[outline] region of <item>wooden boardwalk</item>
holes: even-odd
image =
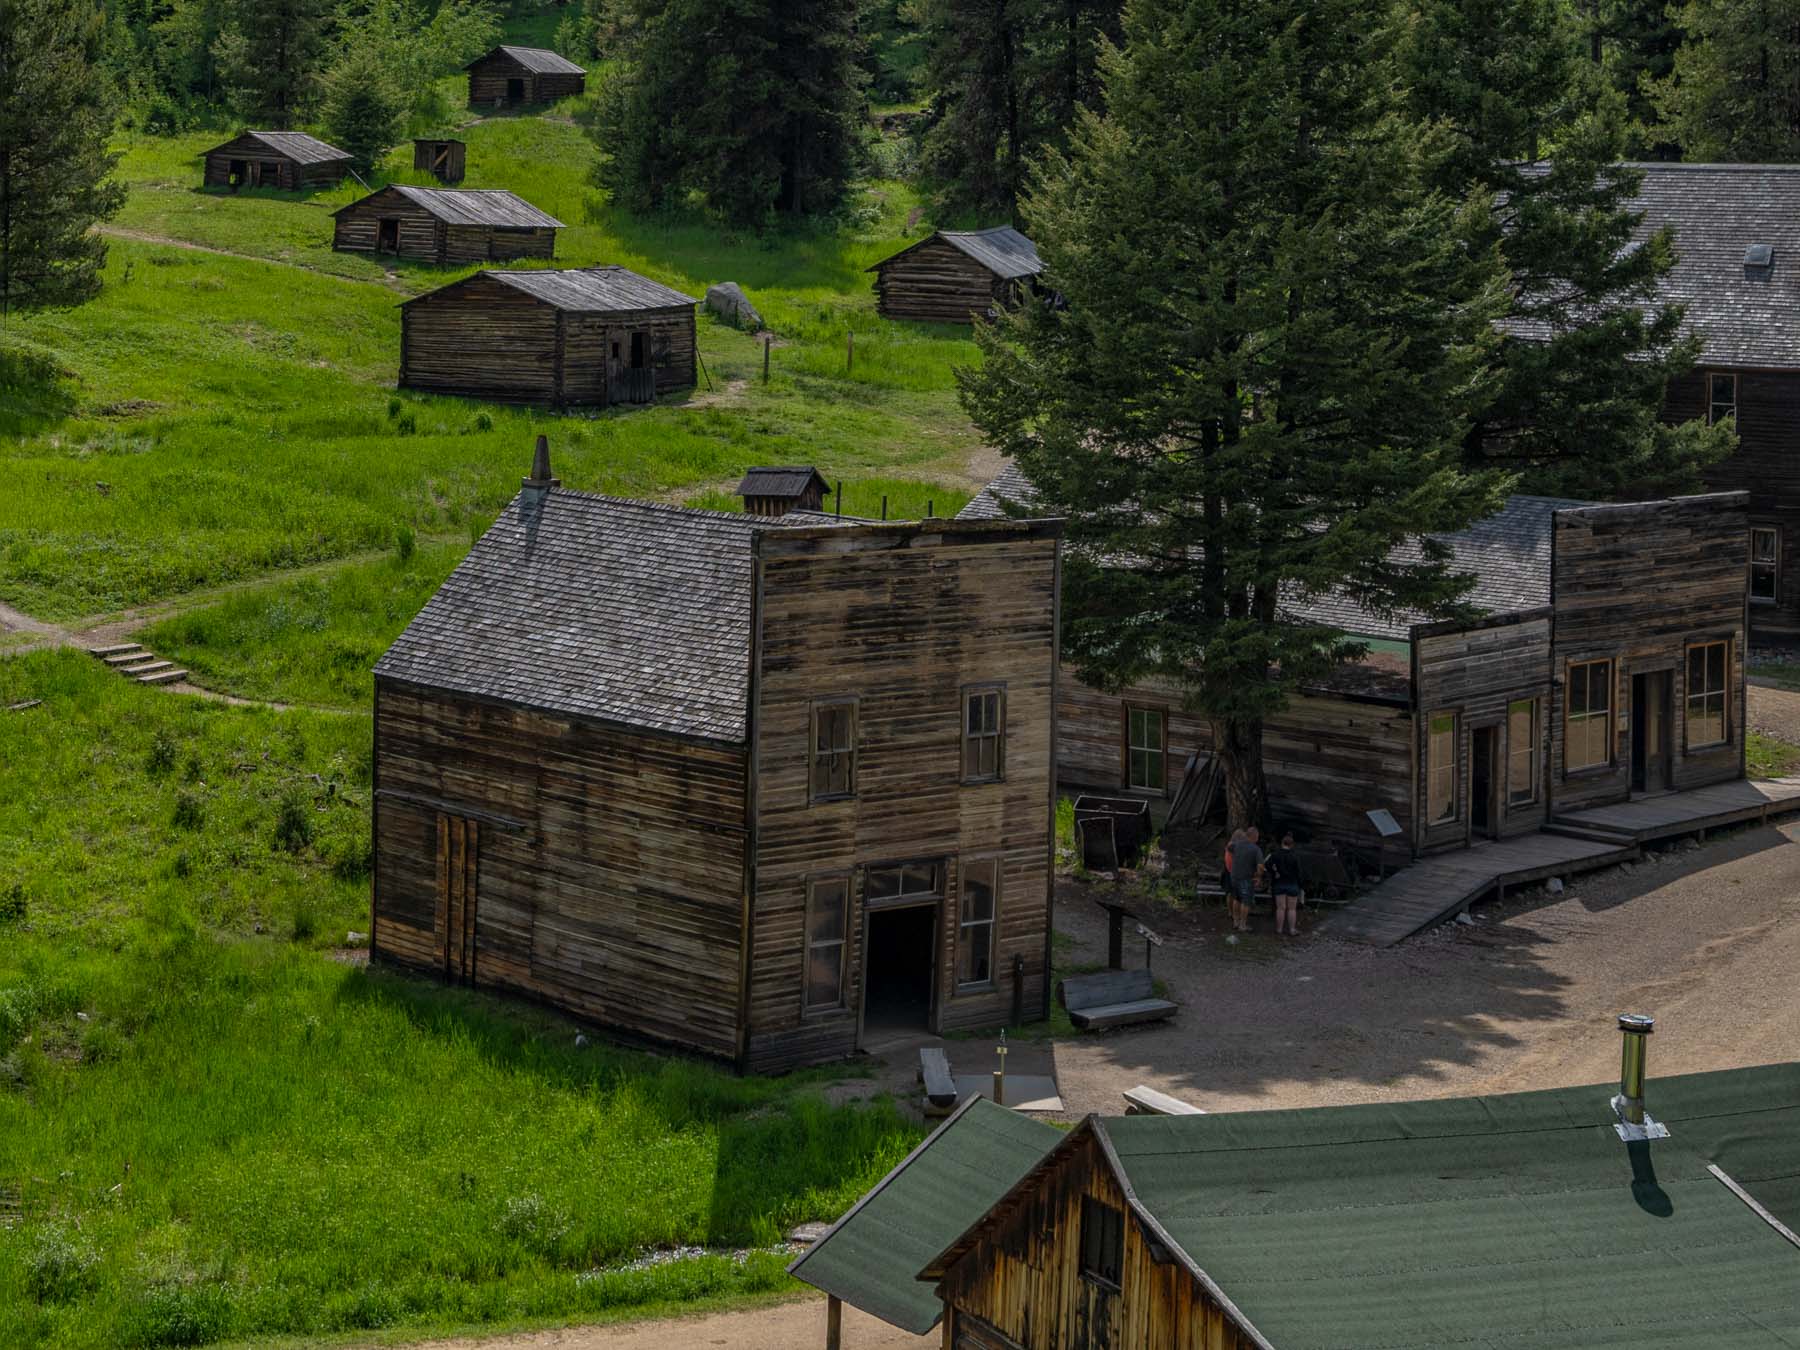
[[[1506,888],[1593,869],[1635,858],[1643,844],[1800,811],[1800,777],[1768,780],[1743,780],[1555,816],[1546,831],[1433,855],[1412,864],[1356,898],[1350,905],[1321,921],[1320,929],[1338,937],[1386,947],[1435,925],[1491,893],[1503,894]]]

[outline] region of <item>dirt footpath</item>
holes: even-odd
[[[1150,920],[1166,939],[1153,964],[1183,1010],[1170,1024],[1056,1044],[1054,1061],[1068,1113],[1119,1112],[1121,1089],[1141,1082],[1215,1112],[1508,1091],[1606,1081],[1618,1071],[1614,1014],[1638,1010],[1659,1018],[1649,1060],[1653,1075],[1800,1059],[1800,1001],[1794,987],[1800,950],[1800,823],[1744,831],[1699,849],[1572,879],[1565,894],[1476,907],[1473,926],[1451,925],[1381,951],[1309,934],[1281,941],[1262,929],[1233,945],[1216,906],[1199,912],[1167,911]],[[1074,960],[1104,961],[1104,917],[1088,896],[1059,897],[1057,927],[1078,939]]]
[[[806,1350],[824,1345],[825,1301],[818,1297],[773,1306],[707,1316],[598,1327],[578,1327],[481,1339],[438,1340],[418,1346],[413,1350],[705,1350],[710,1347],[728,1347],[732,1350]],[[939,1333],[915,1338],[851,1308],[844,1308],[843,1339],[846,1350],[929,1350],[942,1344]]]

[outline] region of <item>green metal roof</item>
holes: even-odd
[[[1708,1169],[1715,1164],[1789,1229],[1800,1227],[1800,1064],[1651,1080],[1648,1109],[1672,1131],[1670,1139],[1628,1146],[1614,1133],[1608,1087],[1396,1104],[1175,1118],[1131,1117],[1094,1121],[1138,1203],[1268,1342],[1285,1350],[1332,1347],[1676,1347],[1800,1346],[1800,1250]]]
[[[902,1329],[921,1335],[937,1323],[942,1309],[933,1287],[917,1279],[924,1265],[974,1224],[1064,1135],[1058,1128],[976,1097],[964,1104],[816,1242],[789,1265],[790,1274]]]

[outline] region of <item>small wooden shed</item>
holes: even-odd
[[[785,466],[781,467],[753,467],[746,472],[736,491],[743,500],[746,512],[756,516],[779,517],[796,510],[820,511],[829,485],[817,469],[811,466]]]
[[[440,181],[449,184],[459,183],[464,178],[466,166],[466,147],[463,141],[452,139],[430,139],[420,138],[414,140],[414,155],[413,168],[430,173]]]
[[[372,252],[447,264],[553,257],[559,221],[505,190],[427,188],[393,184],[334,212],[334,249],[338,251]]]
[[[556,53],[545,49],[500,45],[465,68],[469,76],[469,103],[471,107],[505,107],[541,103],[584,93],[586,70]]]
[[[560,406],[653,402],[658,393],[693,385],[696,377],[695,299],[619,266],[567,270],[485,271],[403,303],[400,387],[430,392]]]
[[[231,140],[205,152],[204,184],[208,187],[221,187],[236,190],[242,187],[266,187],[291,190],[336,184],[349,172],[351,154],[303,133],[287,131],[245,131]]]
[[[977,231],[940,231],[867,269],[875,273],[879,313],[885,317],[920,321],[966,323],[1016,303],[1044,269],[1032,241],[1010,225]]]

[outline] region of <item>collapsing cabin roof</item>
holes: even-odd
[[[999,226],[977,231],[939,231],[871,266],[866,271],[875,271],[935,239],[944,241],[976,261],[1002,279],[1018,279],[1037,275],[1044,269],[1032,240],[1010,226]]]
[[[1476,609],[1491,614],[1536,609],[1551,604],[1551,541],[1554,512],[1588,504],[1575,499],[1515,495],[1507,499],[1501,510],[1461,532],[1431,536],[1450,550],[1445,570],[1474,574],[1474,587],[1465,600]],[[1294,622],[1326,625],[1361,637],[1406,641],[1412,626],[1428,618],[1418,613],[1379,613],[1343,593],[1308,595],[1289,591],[1283,598],[1282,615]],[[1005,503],[1029,509],[1036,491],[1015,464],[1010,463],[959,512],[958,518],[999,518],[1008,514]],[[1423,546],[1416,540],[1402,544],[1390,557],[1397,563],[1417,564],[1424,560]]]
[[[697,305],[696,299],[615,264],[582,269],[548,270],[487,271],[405,302],[403,307],[482,277],[505,284],[557,309],[581,313],[623,312]]]
[[[788,1267],[789,1272],[806,1283],[909,1332],[921,1335],[937,1323],[942,1306],[930,1287],[913,1278],[923,1266],[972,1225],[1062,1137],[1060,1129],[974,1096],[909,1154],[861,1200]]]
[[[448,224],[510,228],[562,228],[562,222],[533,206],[508,190],[432,188],[393,184],[334,212],[334,216],[361,207],[387,193],[394,193]]]
[[[1608,1086],[1473,1098],[1181,1117],[1090,1118],[1053,1153],[1094,1135],[1138,1219],[1198,1281],[1214,1290],[1256,1342],[1289,1350],[1469,1346],[1570,1350],[1595,1346],[1736,1347],[1792,1345],[1800,1336],[1800,1254],[1789,1231],[1800,1223],[1800,1064],[1652,1079],[1646,1103],[1671,1136],[1628,1145],[1617,1134]],[[987,1229],[984,1218],[923,1269],[937,1278]],[[1295,1254],[1305,1252],[1305,1277],[1295,1278]]]
[[[747,471],[736,489],[738,496],[761,496],[781,498],[798,498],[811,486],[815,485],[824,493],[830,486],[817,469],[811,466],[783,466],[779,467],[753,467]]]
[[[307,134],[289,131],[259,131],[245,130],[238,139],[250,137],[263,145],[274,154],[300,164],[322,163],[352,159],[350,154]],[[233,142],[227,142],[206,153],[223,150]]]
[[[499,54],[509,57],[525,69],[535,74],[567,74],[586,75],[586,70],[551,50],[502,44],[470,64],[470,68]]]

